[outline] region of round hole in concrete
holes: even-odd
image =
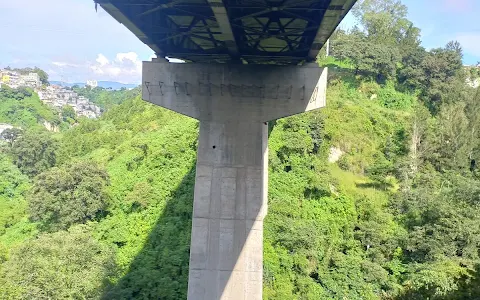
[[[213,149],[216,149],[216,146],[214,144]]]

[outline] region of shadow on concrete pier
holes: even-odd
[[[188,289],[190,251],[196,169],[193,165],[171,196],[148,237],[142,249],[132,262],[127,272],[115,285],[105,288],[102,298],[106,300],[133,299],[152,299],[175,300],[187,299]],[[237,272],[238,267],[244,263],[241,257],[245,255],[245,243],[249,240],[250,232],[245,231],[243,240],[236,239],[234,244],[229,245],[219,240],[214,252],[225,255],[225,250],[230,253],[227,259],[215,256],[215,259],[207,258],[206,272],[211,267],[211,276],[205,276],[200,280],[212,281],[216,291],[208,290],[212,283],[205,284],[204,289],[199,295],[192,295],[192,291],[189,299],[206,299],[211,296],[221,299],[227,296],[229,290],[236,290],[235,283],[243,280],[235,277],[243,276],[249,272]],[[220,229],[219,236],[232,234],[224,228]],[[248,299],[249,290],[243,295],[240,299]],[[263,278],[255,278],[259,283],[261,288]],[[227,266],[224,271],[221,265]],[[213,246],[210,238],[209,246]],[[220,274],[222,278],[215,278]],[[238,230],[235,225],[234,230]]]

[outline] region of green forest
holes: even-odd
[[[407,17],[407,8],[396,0],[363,0],[352,9],[359,25],[347,30],[339,29],[332,35],[330,56],[319,55],[318,64],[330,68],[326,108],[272,122],[269,146],[269,209],[264,228],[264,299],[384,299],[389,300],[432,299],[480,299],[480,172],[476,163],[480,160],[480,91],[466,84],[468,78],[479,75],[478,70],[463,68],[461,45],[455,41],[428,51],[421,46],[420,31]],[[64,111],[59,114],[43,104],[32,90],[24,89],[14,90],[3,87],[0,91],[0,123],[13,124],[15,128],[3,131],[0,143],[0,299],[186,299],[198,125],[197,121],[142,101],[139,89],[118,92],[74,88],[101,105],[106,110],[100,119],[73,118]],[[44,121],[60,126],[60,132],[46,131]]]

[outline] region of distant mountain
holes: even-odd
[[[129,89],[137,87],[140,84],[126,84],[117,82],[107,81],[98,81],[98,85],[99,87],[117,89],[125,88]]]
[[[50,81],[48,82],[52,85],[57,85],[65,87],[71,87],[75,85],[78,85],[80,87],[84,87],[85,85],[85,83],[69,83],[61,81]]]
[[[106,88],[107,89],[109,88],[114,90],[118,90],[122,88],[132,89],[138,86],[137,84],[126,84],[118,82],[108,81],[98,81],[98,87]],[[66,87],[71,87],[75,85],[80,86],[78,87],[83,87],[87,84],[83,83],[69,83],[61,81],[50,81],[50,84],[63,86]]]

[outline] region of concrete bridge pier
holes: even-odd
[[[323,107],[325,100],[327,70],[312,64],[301,66],[204,64],[171,64],[155,60],[143,64],[143,99],[171,110],[200,120],[200,132],[197,159],[189,272],[188,300],[240,299],[247,300],[262,299],[263,253],[263,220],[267,211],[268,171],[268,121]]]
[[[206,121],[200,123],[200,131],[197,162],[190,258],[188,299],[262,299],[263,219],[266,213],[267,195],[267,160],[268,126],[259,122],[212,122]]]

